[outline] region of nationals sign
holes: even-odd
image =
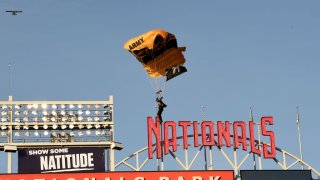
[[[104,148],[97,148],[91,147],[93,148],[37,148],[19,149],[18,154],[18,173],[43,173],[66,172],[105,172],[105,167]]]
[[[0,175],[0,180],[233,180],[233,171],[159,171],[155,172],[121,172],[99,173],[67,173],[59,174],[55,173],[47,174],[12,174]]]

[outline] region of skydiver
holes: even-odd
[[[162,113],[165,107],[166,109],[167,105],[164,103],[163,103],[162,99],[163,97],[158,98],[157,96],[156,101],[158,105],[158,109],[157,116],[159,118],[160,122],[161,125],[162,123]]]

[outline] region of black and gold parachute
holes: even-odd
[[[177,41],[174,35],[163,30],[152,30],[148,32],[138,36],[131,39],[125,43],[124,48],[134,55],[137,59],[143,66],[147,72],[149,76],[153,78],[157,78],[163,76],[167,76],[166,80],[169,80],[187,71],[187,70],[183,65],[186,61],[182,52],[186,50],[186,47],[177,47]]]

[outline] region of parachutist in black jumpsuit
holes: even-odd
[[[162,98],[161,96],[160,98],[156,98],[156,101],[158,105],[158,110],[157,115],[158,119],[159,117],[160,123],[162,123],[162,116],[161,115],[165,107],[167,107],[167,105],[163,103]]]

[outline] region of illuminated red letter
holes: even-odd
[[[202,144],[205,146],[211,146],[215,144],[214,139],[214,131],[213,122],[209,121],[204,121],[204,123],[203,121],[201,125],[202,137]],[[209,135],[207,138],[206,127],[210,128],[209,129]]]
[[[199,135],[198,134],[198,122],[196,121],[193,122],[193,127],[194,141],[194,147],[198,147],[199,146],[198,139]]]
[[[154,133],[156,141],[156,147],[157,157],[159,160],[162,156],[161,151],[161,145],[160,128],[160,124],[156,117],[157,123],[155,124],[153,119],[151,118],[153,117],[149,117],[147,118],[148,130],[148,158],[153,158],[153,147],[152,136],[152,132]]]
[[[267,144],[263,144],[263,150],[264,158],[275,158],[276,156],[275,138],[274,133],[273,131],[267,131],[266,128],[266,124],[273,125],[273,117],[271,116],[267,116],[269,117],[262,117],[261,120],[261,125],[262,135],[271,137],[270,138],[270,153],[268,150],[268,146]]]
[[[177,151],[177,145],[176,128],[176,123],[173,121],[166,121],[164,124],[164,153],[167,154],[169,153],[169,146],[172,146],[172,150],[173,152]],[[172,131],[172,139],[169,140],[169,134],[168,136],[169,126],[171,127]]]
[[[250,139],[250,146],[251,152],[259,155],[261,154],[261,150],[260,152],[259,148],[256,148],[255,136],[253,135],[255,134],[254,127],[254,122],[252,121],[249,122]]]
[[[217,122],[218,136],[218,146],[220,146],[220,147],[224,145],[223,143],[223,139],[225,140],[227,148],[228,147],[232,146],[231,145],[230,138],[230,124],[228,120],[227,122],[226,120],[225,125],[224,127],[224,123],[220,121]]]
[[[244,150],[247,150],[246,132],[246,126],[245,122],[239,121],[233,123],[234,139],[234,148],[239,148],[239,143],[243,144],[242,145],[242,149]],[[241,130],[241,136],[238,135],[238,128],[242,129]]]
[[[182,126],[183,130],[182,128],[183,132],[183,145],[184,149],[188,149],[188,126],[192,125],[191,124],[191,122],[189,121],[179,121],[179,126]]]

